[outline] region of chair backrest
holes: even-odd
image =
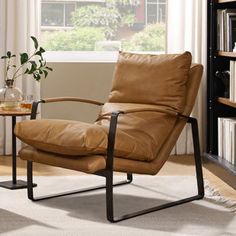
[[[201,76],[202,70],[201,66],[194,66],[190,71],[191,63],[191,55],[188,51],[182,54],[156,55],[146,55],[127,53],[120,53],[119,58],[114,75],[111,92],[109,98],[109,102],[103,106],[101,113],[105,114],[115,110],[142,109],[146,107],[151,109],[159,107],[188,115],[191,111],[196,97]],[[178,118],[164,113],[154,112],[140,112],[124,115],[119,117],[119,127],[116,140],[115,153],[116,156],[130,159],[152,162],[156,159],[159,159],[159,154],[161,153],[169,155],[177,139],[187,120],[179,122]],[[106,119],[100,119],[97,124],[108,127],[110,122]],[[171,141],[167,141],[171,137]]]
[[[203,71],[203,66],[200,64],[192,64],[191,67],[189,74],[189,78],[187,82],[187,85],[186,103],[184,110],[182,114],[189,116],[192,111],[197,95],[201,80]],[[166,140],[164,144],[162,146],[158,154],[157,158],[153,161],[153,165],[156,167],[155,172],[157,173],[161,168],[168,158],[177,140],[183,129],[186,124],[186,120],[178,120],[171,134]]]
[[[159,55],[139,54],[120,52],[113,79],[112,87],[109,98],[109,102],[116,103],[132,103],[156,105],[161,105],[166,106],[179,112],[183,112],[186,101],[186,83],[188,79],[192,58],[190,53],[186,52],[182,54],[163,54]]]

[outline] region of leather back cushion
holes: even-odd
[[[149,104],[169,106],[171,108],[179,112],[182,112],[184,108],[186,96],[186,83],[188,78],[192,58],[190,53],[186,52],[182,54],[165,54],[161,55],[139,54],[120,52],[113,79],[111,91],[109,97],[109,102],[116,103],[130,103]]]

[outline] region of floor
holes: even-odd
[[[159,173],[159,175],[195,175],[193,160],[193,156],[189,155],[179,155],[177,156],[171,156],[168,161],[163,167]],[[231,200],[236,201],[236,190],[235,190],[225,183],[220,179],[209,171],[207,169],[203,168],[204,179],[205,178],[210,182],[211,186],[218,190],[222,195]],[[80,172],[73,171],[55,167],[34,163],[34,174],[37,175],[47,176],[68,175],[79,175],[83,174]],[[0,168],[1,172],[0,175],[5,176],[11,175],[11,156],[0,156]],[[17,157],[17,175],[26,175],[26,162]]]

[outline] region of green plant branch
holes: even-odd
[[[21,75],[25,74],[23,73],[18,76],[16,76],[20,69],[22,69],[24,65],[27,65],[25,64],[29,63],[30,59],[32,59],[36,54],[35,53],[37,52],[37,48],[34,52],[28,59],[25,63],[21,64],[21,65],[15,72],[12,77],[13,81],[14,80]]]
[[[10,65],[10,58],[7,62],[7,66],[5,74],[6,74],[6,78],[8,79],[8,73]]]
[[[6,67],[6,80],[10,80],[10,79],[14,81],[17,78],[25,74],[32,75],[35,80],[39,81],[42,77],[46,78],[48,74],[49,71],[52,71],[52,68],[46,66],[46,61],[44,60],[42,55],[45,51],[41,46],[40,48],[38,42],[35,37],[31,36],[31,40],[32,39],[34,43],[35,50],[30,56],[26,53],[20,53],[20,64],[18,68],[17,69],[15,64],[11,65],[11,61],[13,57],[16,57],[16,55],[12,55],[11,51],[7,51],[6,55],[2,56],[1,59],[3,59],[7,60]],[[16,68],[11,78],[9,78],[9,71],[14,67]],[[24,72],[23,70],[24,66],[28,66]],[[37,60],[36,56],[41,57]],[[29,69],[29,65],[31,66]],[[39,62],[40,64],[37,63]]]

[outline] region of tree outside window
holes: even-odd
[[[41,32],[41,36],[42,43],[45,49],[51,51],[115,51],[119,50],[140,51],[165,51],[165,22],[166,0],[95,0],[59,1],[50,0],[50,1],[42,0]]]

